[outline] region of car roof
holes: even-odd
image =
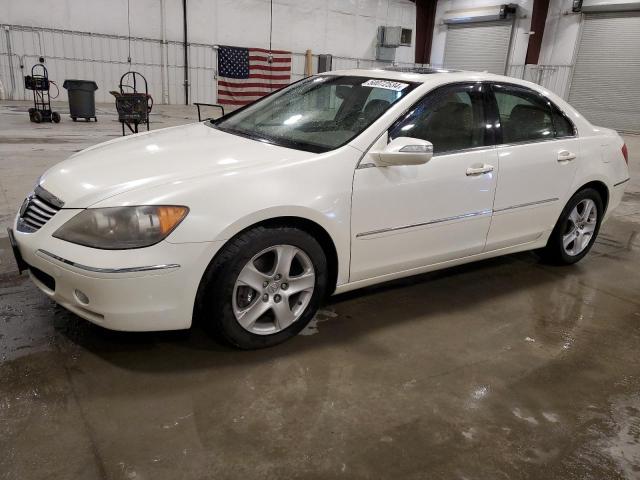
[[[403,82],[415,82],[421,84],[415,90],[415,94],[421,95],[434,88],[444,85],[460,82],[475,82],[488,81],[518,85],[531,89],[549,98],[578,125],[578,129],[593,128],[587,120],[569,104],[559,96],[544,87],[534,83],[516,78],[484,72],[438,69],[423,67],[390,67],[386,69],[381,68],[371,69],[358,69],[340,70],[325,72],[318,75],[349,76],[354,76]]]
[[[393,67],[370,69],[360,69],[338,70],[321,73],[322,75],[356,76],[389,80],[415,82],[435,86],[449,83],[465,81],[489,81],[511,83],[525,86],[540,91],[540,86],[530,82],[511,77],[484,72],[465,71],[459,70],[439,69],[427,67],[397,67]]]

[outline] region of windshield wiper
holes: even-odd
[[[211,125],[211,127],[227,133],[233,134],[253,140],[271,144],[277,146],[299,150],[308,151],[314,153],[322,153],[328,151],[330,148],[321,145],[298,141],[274,137],[270,137],[252,132],[227,128],[217,125]]]

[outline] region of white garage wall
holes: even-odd
[[[571,12],[572,0],[551,0],[549,7],[545,28],[540,57],[540,63],[553,64],[572,64],[574,60],[574,56],[579,36],[582,14]]]
[[[543,85],[564,98],[568,97],[569,85],[571,80],[573,59],[580,28],[581,15],[571,12],[571,0],[551,0],[548,12],[538,65],[525,65],[526,55],[530,34],[533,0],[517,0],[518,11],[514,26],[512,42],[508,60],[507,74],[514,77],[521,78]],[[442,22],[444,13],[451,10],[463,10],[499,4],[501,0],[438,0],[431,58],[431,64],[437,66],[443,65],[447,32],[447,28]]]
[[[34,27],[35,31],[11,28],[10,34],[13,54],[12,65],[18,86],[17,99],[27,95],[21,87],[24,71],[18,68],[21,63],[29,70],[40,54],[46,55],[50,76],[62,83],[62,79],[76,77],[94,79],[99,84],[98,101],[111,101],[107,91],[116,88],[118,77],[127,70],[127,42],[120,38],[127,35],[127,0],[0,0],[0,23],[4,25]],[[273,48],[301,53],[310,48],[314,54],[329,53],[341,58],[334,59],[334,69],[374,64],[376,32],[379,25],[398,25],[415,30],[415,4],[408,0],[274,0]],[[188,0],[188,20],[190,51],[191,101],[211,102],[215,100],[213,74],[216,54],[211,47],[218,44],[267,48],[269,39],[269,0]],[[162,96],[161,0],[130,0],[132,36],[137,37],[132,46],[132,65],[148,77],[153,97],[159,102]],[[182,0],[165,0],[168,71],[167,87],[171,104],[184,101],[182,89]],[[0,32],[0,80],[7,92],[10,72],[6,56],[7,49],[6,32]],[[411,47],[398,47],[396,58],[397,62],[413,62],[415,48]],[[304,63],[303,55],[295,55],[293,61],[294,80],[301,75]]]
[[[551,0],[549,7],[539,62],[540,64],[553,65],[569,65],[572,61],[578,34],[581,15],[571,13],[571,0]],[[442,17],[446,11],[474,8],[499,4],[501,0],[439,0],[437,8],[431,59],[431,63],[435,65],[441,65],[443,61],[447,29],[442,23]],[[524,65],[529,38],[533,0],[520,0],[512,2],[518,4],[518,16],[516,20],[513,41],[509,61],[509,65]]]
[[[434,30],[433,44],[431,58],[431,63],[435,65],[439,65],[443,64],[444,51],[446,39],[447,29],[446,25],[442,25],[442,17],[446,11],[481,7],[495,5],[501,2],[494,0],[440,0],[438,4],[436,12],[436,24]],[[533,4],[533,0],[519,0],[512,2],[518,4],[518,17],[515,22],[512,46],[509,56],[509,64],[524,64],[528,44],[531,19],[531,12]]]

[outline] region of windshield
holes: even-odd
[[[227,132],[237,134],[287,147],[314,152],[325,152],[344,145],[363,131],[395,103],[415,87],[415,83],[391,81],[357,76],[316,76],[300,81],[240,110],[211,123],[214,127]]]

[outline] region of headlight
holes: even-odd
[[[146,247],[159,242],[165,238],[175,229],[188,213],[188,208],[181,206],[138,206],[134,207],[122,207],[87,209],[70,219],[55,232],[52,236],[69,242],[100,249],[129,249]]]

